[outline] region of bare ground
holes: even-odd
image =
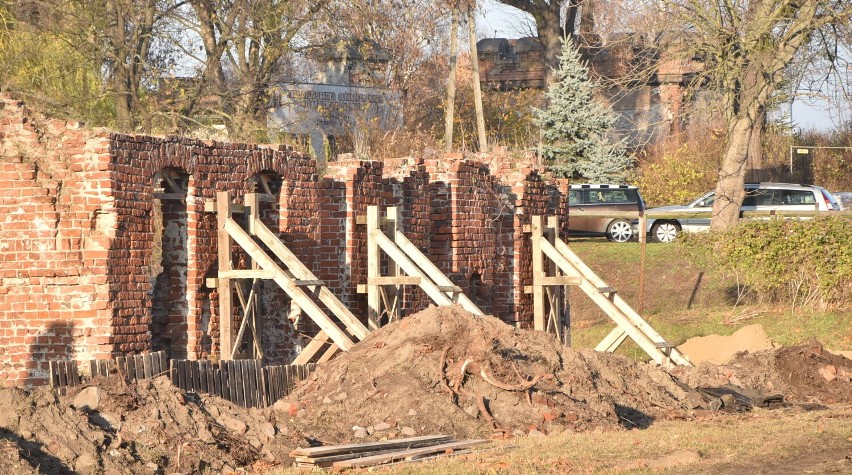
[[[825,414],[819,424],[833,427],[840,421],[852,421],[852,361],[824,351],[818,343],[750,354],[739,354],[725,365],[702,364],[695,368],[679,368],[673,375],[652,364],[641,363],[622,356],[563,347],[547,334],[516,329],[492,317],[476,317],[457,307],[433,308],[378,330],[352,350],[323,365],[289,397],[264,410],[239,408],[219,399],[180,392],[163,377],[130,385],[115,379],[99,379],[62,397],[45,387],[29,393],[14,389],[0,390],[0,473],[217,473],[235,470],[262,472],[290,466],[289,451],[295,447],[442,433],[463,437],[507,438],[523,435],[519,440],[572,445],[587,434],[606,434],[605,439],[628,437],[644,440],[644,434],[686,433],[684,440],[698,427],[722,430],[711,437],[742,436],[736,428],[742,424],[762,424],[757,416],[773,421],[808,417],[812,413]],[[728,460],[703,447],[711,442],[694,441],[695,449],[676,446],[653,456],[624,454],[620,462],[596,466],[604,471],[663,471],[682,466],[719,468],[728,473],[752,473],[796,463],[844,471],[852,469],[844,464],[852,434],[845,440],[834,431],[826,443],[800,442],[757,467],[750,455]],[[726,415],[696,407],[696,388],[718,388],[723,386],[760,399],[777,393],[785,397],[775,410],[760,409]],[[559,464],[546,458],[529,473],[560,473]],[[525,462],[514,460],[507,470],[524,472]],[[766,453],[783,441],[760,441],[771,444]]]

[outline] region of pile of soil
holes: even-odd
[[[292,447],[308,445],[305,440],[292,433],[284,423],[275,419],[276,411],[241,408],[221,399],[181,393],[165,376],[128,385],[118,378],[98,378],[64,396],[56,396],[53,390],[43,387],[28,393],[16,389],[0,390],[0,405],[4,410],[0,415],[0,473],[53,473],[60,474],[83,473],[137,474],[178,473],[215,473],[232,471],[240,467],[290,465],[289,451]]]
[[[549,334],[516,329],[492,317],[476,317],[459,307],[431,308],[374,332],[350,351],[321,366],[287,398],[266,409],[245,409],[218,398],[183,393],[164,377],[129,384],[118,378],[98,378],[60,397],[51,389],[0,389],[0,473],[114,474],[215,473],[246,469],[256,472],[292,464],[291,448],[441,433],[461,438],[527,434],[537,436],[558,432],[647,426],[657,418],[684,418],[700,398],[717,393],[689,389],[730,385],[758,390],[765,394],[783,394],[789,401],[808,403],[852,402],[852,361],[824,350],[817,344],[739,355],[723,366],[704,363],[694,368],[676,368],[676,378],[656,365],[641,363],[619,355],[563,347]]]
[[[762,351],[775,349],[776,347],[769,338],[762,326],[758,324],[754,324],[741,328],[729,336],[711,335],[691,338],[678,347],[679,351],[687,356],[693,364],[699,364],[705,362],[720,364],[728,363],[737,353],[744,352],[752,353]]]
[[[327,444],[403,435],[451,434],[460,437],[488,437],[496,434],[543,434],[571,430],[576,431],[620,426],[647,426],[654,418],[683,417],[685,392],[670,375],[656,365],[640,363],[618,355],[571,350],[546,333],[516,329],[490,316],[476,317],[460,307],[434,307],[374,331],[362,342],[317,370],[313,378],[286,398],[294,425],[307,436]]]
[[[722,365],[703,363],[693,368],[679,367],[673,370],[674,375],[691,387],[712,387],[733,385],[765,395],[781,394],[788,402],[806,404],[810,403],[827,404],[852,402],[852,360],[840,355],[829,352],[816,340],[803,345],[752,353],[744,352],[738,354],[727,363]]]

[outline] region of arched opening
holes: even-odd
[[[154,203],[152,216],[154,236],[152,264],[149,276],[151,280],[151,317],[149,326],[151,337],[152,351],[165,351],[169,358],[186,359],[188,354],[188,327],[187,272],[188,266],[187,229],[188,219],[186,201],[189,176],[185,171],[175,168],[165,168],[154,176]]]

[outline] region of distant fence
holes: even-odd
[[[306,379],[315,369],[315,364],[299,365],[278,365],[262,366],[258,360],[232,360],[215,363],[205,360],[168,360],[164,351],[139,355],[119,356],[111,360],[91,360],[87,362],[90,377],[121,377],[127,380],[143,380],[166,374],[174,386],[188,392],[204,393],[222,398],[244,407],[268,407],[289,393],[298,381]],[[62,395],[68,388],[78,386],[87,380],[80,374],[80,362],[69,360],[49,362],[50,385]]]

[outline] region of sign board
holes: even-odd
[[[269,108],[268,125],[290,133],[336,135],[349,133],[358,128],[377,127],[382,130],[390,130],[402,126],[401,93],[390,89],[355,86],[315,84],[280,84],[274,88]]]
[[[796,150],[797,155],[798,154],[807,154],[809,153],[809,149],[804,148],[800,148]]]

